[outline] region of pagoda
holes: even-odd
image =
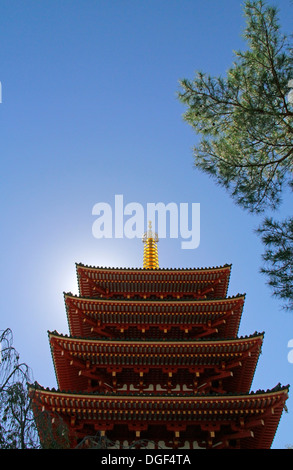
[[[49,341],[59,389],[45,389],[36,383],[30,387],[36,416],[46,411],[54,422],[56,416],[60,417],[69,430],[70,447],[74,448],[90,440],[86,437],[95,436],[107,448],[156,448],[179,449],[209,448],[267,449],[271,447],[288,395],[288,386],[277,386],[271,390],[254,392],[250,391],[264,337],[263,333],[255,333],[250,336],[237,337],[245,299],[245,295],[227,296],[231,266],[194,269],[159,269],[157,245],[158,238],[150,226],[143,237],[144,247],[143,268],[125,269],[95,267],[76,264],[79,294],[64,293],[70,335],[49,332]]]

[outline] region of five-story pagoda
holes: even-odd
[[[157,246],[158,238],[150,226],[143,238],[144,256],[142,269],[122,269],[93,267],[76,264],[79,292],[78,297],[69,293],[64,295],[70,336],[49,331],[49,339],[59,390],[44,389],[37,384],[31,387],[36,417],[45,410],[55,421],[55,415],[60,417],[69,429],[70,447],[76,447],[88,436],[99,436],[106,447],[191,448],[270,448],[288,395],[288,387],[278,386],[271,390],[252,393],[250,389],[263,341],[263,333],[258,333],[245,337],[237,336],[244,304],[244,295],[227,297],[231,266],[197,269],[159,269]]]

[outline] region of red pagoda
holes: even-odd
[[[288,394],[288,386],[265,391],[249,392],[263,342],[263,333],[258,333],[245,337],[237,336],[245,299],[243,295],[227,297],[231,266],[197,269],[159,269],[156,236],[150,226],[144,237],[144,260],[142,269],[121,269],[92,267],[81,264],[76,265],[79,290],[79,296],[64,294],[70,336],[49,332],[49,339],[59,390],[44,389],[37,384],[30,387],[36,414],[45,411],[54,419],[57,414],[69,429],[70,447],[76,448],[88,436],[98,436],[106,448],[163,448],[176,449],[211,448],[270,449]]]

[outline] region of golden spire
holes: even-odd
[[[145,243],[144,247],[143,266],[144,269],[159,269],[158,252],[157,245],[158,241],[158,235],[152,231],[152,225],[150,220],[148,226],[148,231],[144,233],[142,239],[143,243]]]

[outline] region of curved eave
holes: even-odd
[[[160,306],[165,305],[173,305],[177,308],[179,304],[186,305],[184,304],[197,305],[210,304],[212,305],[216,303],[219,304],[226,304],[233,301],[245,300],[245,294],[239,294],[223,298],[222,297],[209,299],[192,299],[187,297],[166,299],[151,298],[143,299],[140,297],[135,298],[135,297],[128,298],[122,297],[109,298],[107,297],[90,297],[72,294],[71,292],[64,292],[64,298],[71,298],[81,302],[87,303],[98,304],[111,304],[115,305],[119,304],[140,305],[148,305],[152,306],[156,305]]]
[[[189,269],[154,269],[104,268],[88,266],[78,263],[76,266],[79,290],[81,296],[89,297],[101,295],[107,296],[116,295],[132,295],[136,294],[155,295],[164,295],[167,293],[170,295],[184,295],[185,292],[189,295],[206,295],[206,293],[211,297],[226,297],[230,278],[231,269],[231,265],[225,265],[221,267]]]
[[[86,406],[90,402],[106,405],[105,398],[107,402],[120,403],[127,401],[138,404],[144,402],[154,403],[163,402],[174,404],[178,402],[182,402],[186,404],[193,403],[205,404],[206,403],[217,403],[220,409],[222,405],[231,408],[237,403],[241,403],[249,402],[249,406],[258,409],[266,404],[273,406],[275,402],[282,398],[287,400],[290,386],[279,384],[271,389],[263,390],[258,390],[254,392],[234,394],[220,394],[181,396],[169,394],[165,396],[144,395],[140,394],[135,396],[131,396],[120,394],[114,394],[112,395],[108,393],[102,394],[66,392],[54,388],[44,387],[36,382],[32,384],[28,384],[30,394],[44,398],[46,396],[54,398],[58,400],[64,398],[73,398],[79,400],[81,407]]]
[[[142,341],[104,340],[76,338],[61,335],[56,332],[49,332],[49,339],[56,376],[59,388],[63,390],[81,390],[87,386],[87,380],[78,372],[82,369],[93,367],[105,370],[114,366],[121,370],[137,368],[158,369],[173,367],[176,371],[182,369],[195,372],[203,368],[219,370],[224,368],[231,371],[230,383],[230,390],[249,391],[259,357],[263,340],[263,333],[256,333],[250,336],[230,340],[202,341]],[[132,361],[135,355],[136,361]]]
[[[240,295],[233,297],[222,299],[198,300],[163,300],[105,299],[88,298],[76,296],[69,294],[64,294],[65,305],[70,332],[72,336],[92,336],[90,326],[98,322],[109,327],[116,326],[126,327],[128,325],[162,325],[178,327],[185,325],[193,325],[220,322],[221,335],[227,337],[236,337],[238,331],[243,309],[245,299],[245,295]],[[227,317],[227,323],[223,318]]]
[[[233,264],[225,264],[220,266],[193,268],[160,268],[156,271],[161,272],[172,272],[177,273],[184,272],[182,273],[189,272],[207,272],[216,271],[220,270],[227,269],[231,270]],[[80,262],[75,264],[77,268],[82,268],[90,270],[98,271],[117,272],[144,272],[149,273],[148,269],[141,268],[109,267],[99,266],[87,265]]]
[[[233,423],[238,425],[242,423],[254,433],[254,437],[246,440],[245,448],[270,448],[280,420],[288,395],[289,386],[281,387],[279,386],[272,390],[238,395],[232,394],[211,396],[207,395],[201,396],[147,396],[105,395],[70,393],[61,392],[42,388],[37,384],[29,387],[30,394],[33,399],[34,406],[38,409],[46,409],[52,413],[58,412],[65,420],[72,420],[72,416],[78,425],[96,422],[97,418],[101,426],[110,422],[114,425],[119,424],[128,424],[133,421],[133,413],[135,413],[136,420],[147,425],[151,422],[156,423],[180,422],[189,425],[201,425],[210,422],[212,414],[214,423],[224,427]]]

